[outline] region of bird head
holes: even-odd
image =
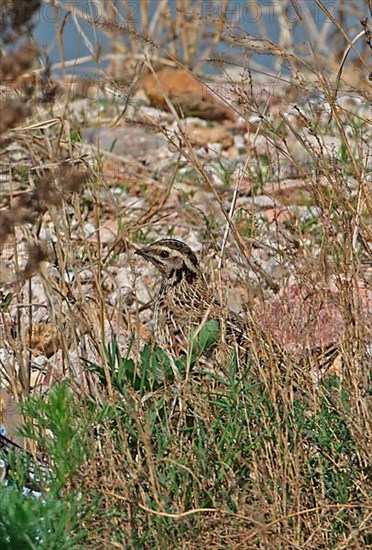
[[[194,278],[198,273],[198,260],[195,254],[187,244],[175,239],[163,239],[155,242],[150,245],[136,251],[136,253],[152,263],[160,271],[164,278],[171,278],[175,276],[177,280],[182,276]]]

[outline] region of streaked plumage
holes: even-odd
[[[215,319],[219,322],[223,340],[231,347],[236,344],[243,345],[247,337],[245,332],[244,321],[237,315],[224,309],[215,299],[212,291],[208,286],[200,270],[198,260],[194,252],[185,244],[175,239],[162,239],[135,252],[154,264],[162,275],[162,283],[155,303],[154,316],[154,329],[156,339],[159,345],[170,351],[177,356],[187,352],[190,339],[190,331],[196,329],[206,320]]]

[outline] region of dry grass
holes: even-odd
[[[209,548],[365,548],[372,544],[370,462],[371,449],[370,386],[371,343],[370,292],[372,202],[370,186],[371,163],[367,117],[338,96],[355,96],[362,106],[367,97],[369,22],[350,33],[346,31],[346,12],[357,9],[352,2],[331,14],[319,0],[315,3],[334,35],[321,26],[315,30],[305,2],[302,25],[314,57],[309,59],[294,41],[283,11],[277,11],[280,33],[276,44],[269,40],[264,18],[257,20],[260,37],[249,41],[228,20],[227,2],[218,3],[221,14],[202,13],[202,4],[177,3],[173,19],[169,2],[139,4],[136,22],[129,19],[131,3],[100,2],[101,18],[91,24],[111,37],[114,60],[134,78],[126,89],[135,94],[142,73],[162,64],[199,69],[204,59],[213,58],[217,43],[239,43],[245,52],[270,52],[278,64],[287,63],[286,87],[279,87],[282,78],[273,71],[271,88],[258,79],[259,64],[239,68],[239,77],[229,74],[219,94],[241,118],[239,131],[249,139],[244,166],[237,167],[223,151],[217,154],[219,178],[189,138],[187,121],[169,104],[175,122],[171,127],[145,120],[148,128],[166,137],[176,156],[164,170],[134,162],[130,171],[124,161],[96,148],[89,152],[80,137],[82,122],[69,107],[69,99],[58,100],[62,111],[55,117],[53,103],[43,105],[36,95],[1,105],[2,161],[8,177],[0,193],[1,294],[0,379],[24,405],[25,432],[30,450],[46,457],[56,475],[45,483],[46,507],[7,492],[0,535],[17,542],[8,511],[30,506],[22,516],[23,531],[48,547]],[[137,242],[174,234],[180,227],[204,244],[203,265],[218,294],[225,295],[227,286],[239,293],[252,323],[250,360],[219,365],[215,373],[186,377],[179,362],[180,375],[175,377],[164,350],[143,347],[148,335],[148,304],[140,302],[140,278],[131,253]],[[301,189],[302,211],[285,222],[262,223],[258,209],[248,210],[246,201],[281,190],[284,180],[307,181]],[[128,197],[143,202],[138,207],[119,202],[107,172],[107,156],[127,171]],[[0,72],[17,80],[30,66],[34,57],[20,48]],[[114,268],[123,265],[133,274],[134,289],[113,299]],[[311,90],[322,100],[301,104],[301,96]],[[352,40],[361,30],[367,31],[364,48]],[[130,94],[122,110],[114,111],[118,123],[132,102]],[[272,346],[264,345],[258,335],[264,326]],[[103,235],[109,221],[115,237],[107,242]],[[109,81],[98,85],[116,85],[117,64]],[[361,79],[349,84],[352,65]],[[337,351],[327,368],[325,357],[336,346]],[[340,145],[330,148],[326,140],[329,133]],[[193,174],[184,183],[184,168]],[[73,17],[88,18],[76,9]],[[329,315],[319,330],[319,318]],[[200,192],[208,198],[201,207]],[[270,257],[280,269],[271,269]],[[107,118],[113,122],[109,104]]]

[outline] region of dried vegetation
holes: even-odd
[[[23,408],[25,444],[38,458],[45,458],[56,474],[40,483],[47,502],[24,503],[21,493],[7,495],[7,507],[0,502],[0,537],[11,532],[13,545],[24,543],[20,532],[3,527],[12,507],[33,506],[33,512],[22,514],[24,536],[50,547],[206,548],[365,548],[372,544],[370,462],[371,450],[371,224],[372,218],[369,83],[371,41],[368,3],[351,2],[332,14],[321,0],[315,0],[313,14],[306,3],[291,3],[291,17],[274,2],[269,6],[277,23],[278,40],[274,42],[260,3],[233,3],[253,18],[254,5],[261,12],[254,37],[231,18],[230,2],[194,3],[141,1],[135,14],[132,2],[95,2],[99,15],[74,8],[69,16],[82,34],[81,21],[110,38],[110,55],[88,36],[91,61],[111,63],[100,81],[75,78],[52,81],[53,66],[37,67],[40,52],[31,40],[17,46],[20,33],[31,33],[32,15],[43,3],[1,1],[1,33],[3,40],[0,71],[3,99],[0,108],[0,382]],[[174,370],[165,350],[152,347],[151,304],[158,281],[156,273],[134,259],[133,250],[141,244],[169,235],[184,240],[197,250],[210,283],[229,308],[249,314],[253,327],[249,362],[218,365],[215,372]],[[187,85],[166,90],[168,79],[158,78],[164,68],[174,71],[176,83],[187,75]],[[230,113],[225,122],[188,118],[184,115],[217,112]],[[58,43],[63,45],[64,15],[55,23]],[[263,328],[273,343],[271,350],[257,337]],[[270,70],[259,59],[269,53],[274,61]],[[221,72],[208,78],[201,72],[208,66]],[[61,60],[64,69],[85,60]],[[306,36],[306,45],[292,38],[300,31]],[[64,14],[65,5],[56,1],[54,7]]]

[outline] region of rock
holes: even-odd
[[[271,300],[259,305],[258,320],[260,327],[268,334],[284,349],[295,356],[302,356],[307,349],[325,349],[341,340],[345,332],[345,313],[341,295],[337,288],[325,287],[320,284],[311,285],[294,283],[281,289],[279,293]],[[358,320],[359,325],[363,328],[364,334],[371,335],[372,331],[372,290],[366,288],[361,281],[353,291],[354,313]]]
[[[328,185],[327,179],[323,178],[317,183],[311,180],[294,179],[282,180],[279,182],[271,182],[264,185],[263,192],[265,195],[282,205],[304,205],[306,206],[314,204],[315,190],[322,188],[326,189]]]
[[[165,137],[159,134],[154,134],[147,128],[128,125],[114,128],[102,127],[82,129],[82,133],[83,139],[88,141],[101,148],[114,154],[137,159],[146,159],[148,155],[157,151],[163,146],[167,147],[168,143]]]
[[[24,340],[27,347],[30,347],[33,353],[41,354],[47,357],[50,357],[55,354],[57,350],[61,347],[62,342],[61,341],[59,329],[54,325],[50,323],[35,323],[31,325],[31,332],[28,326],[24,335]]]
[[[270,224],[274,222],[280,225],[291,221],[295,219],[295,213],[288,208],[284,207],[278,207],[274,206],[276,207],[266,209],[264,212],[264,216],[268,223]]]
[[[12,395],[8,389],[0,388],[0,433],[9,439],[11,439],[19,445],[22,445],[23,438],[17,435],[18,430],[21,424],[21,418],[19,413],[17,401],[14,395]]]
[[[219,125],[214,127],[186,127],[186,135],[190,140],[193,145],[200,146],[206,146],[209,144],[220,144],[222,149],[227,149],[233,145],[234,139],[232,134],[229,129],[224,126]]]
[[[223,104],[208,88],[188,71],[184,69],[179,69],[175,70],[167,68],[162,70],[155,75],[152,74],[145,78],[143,85],[145,92],[152,103],[159,108],[168,111],[170,110],[166,99],[171,102],[179,113],[184,116],[196,116],[199,118],[207,120],[234,120],[235,116],[233,110],[228,106]]]
[[[238,197],[236,205],[237,205],[237,209],[241,208],[246,209],[250,211],[257,211],[262,209],[271,208],[275,208],[276,205],[274,200],[270,196],[264,195],[258,195],[253,197],[249,196],[244,196]],[[251,182],[247,182],[247,186],[251,186]]]
[[[266,333],[271,335],[277,343],[287,351],[294,354],[303,353],[306,348],[320,347],[324,348],[338,341],[344,330],[342,315],[337,305],[337,296],[326,289],[313,289],[305,285],[292,284],[288,287],[282,288],[278,295],[270,301],[260,306],[261,314],[259,318],[259,323]]]
[[[295,135],[291,134],[286,139],[287,146],[291,153],[291,158],[293,159],[302,166],[313,165],[314,161],[314,155],[320,160],[327,160],[330,158],[338,157],[342,141],[340,137],[326,135],[321,137],[321,139],[306,132],[301,133],[305,146],[299,141]]]
[[[16,279],[16,275],[14,273],[6,264],[6,263],[0,260],[0,284],[3,285],[7,285],[11,283],[14,283]]]

